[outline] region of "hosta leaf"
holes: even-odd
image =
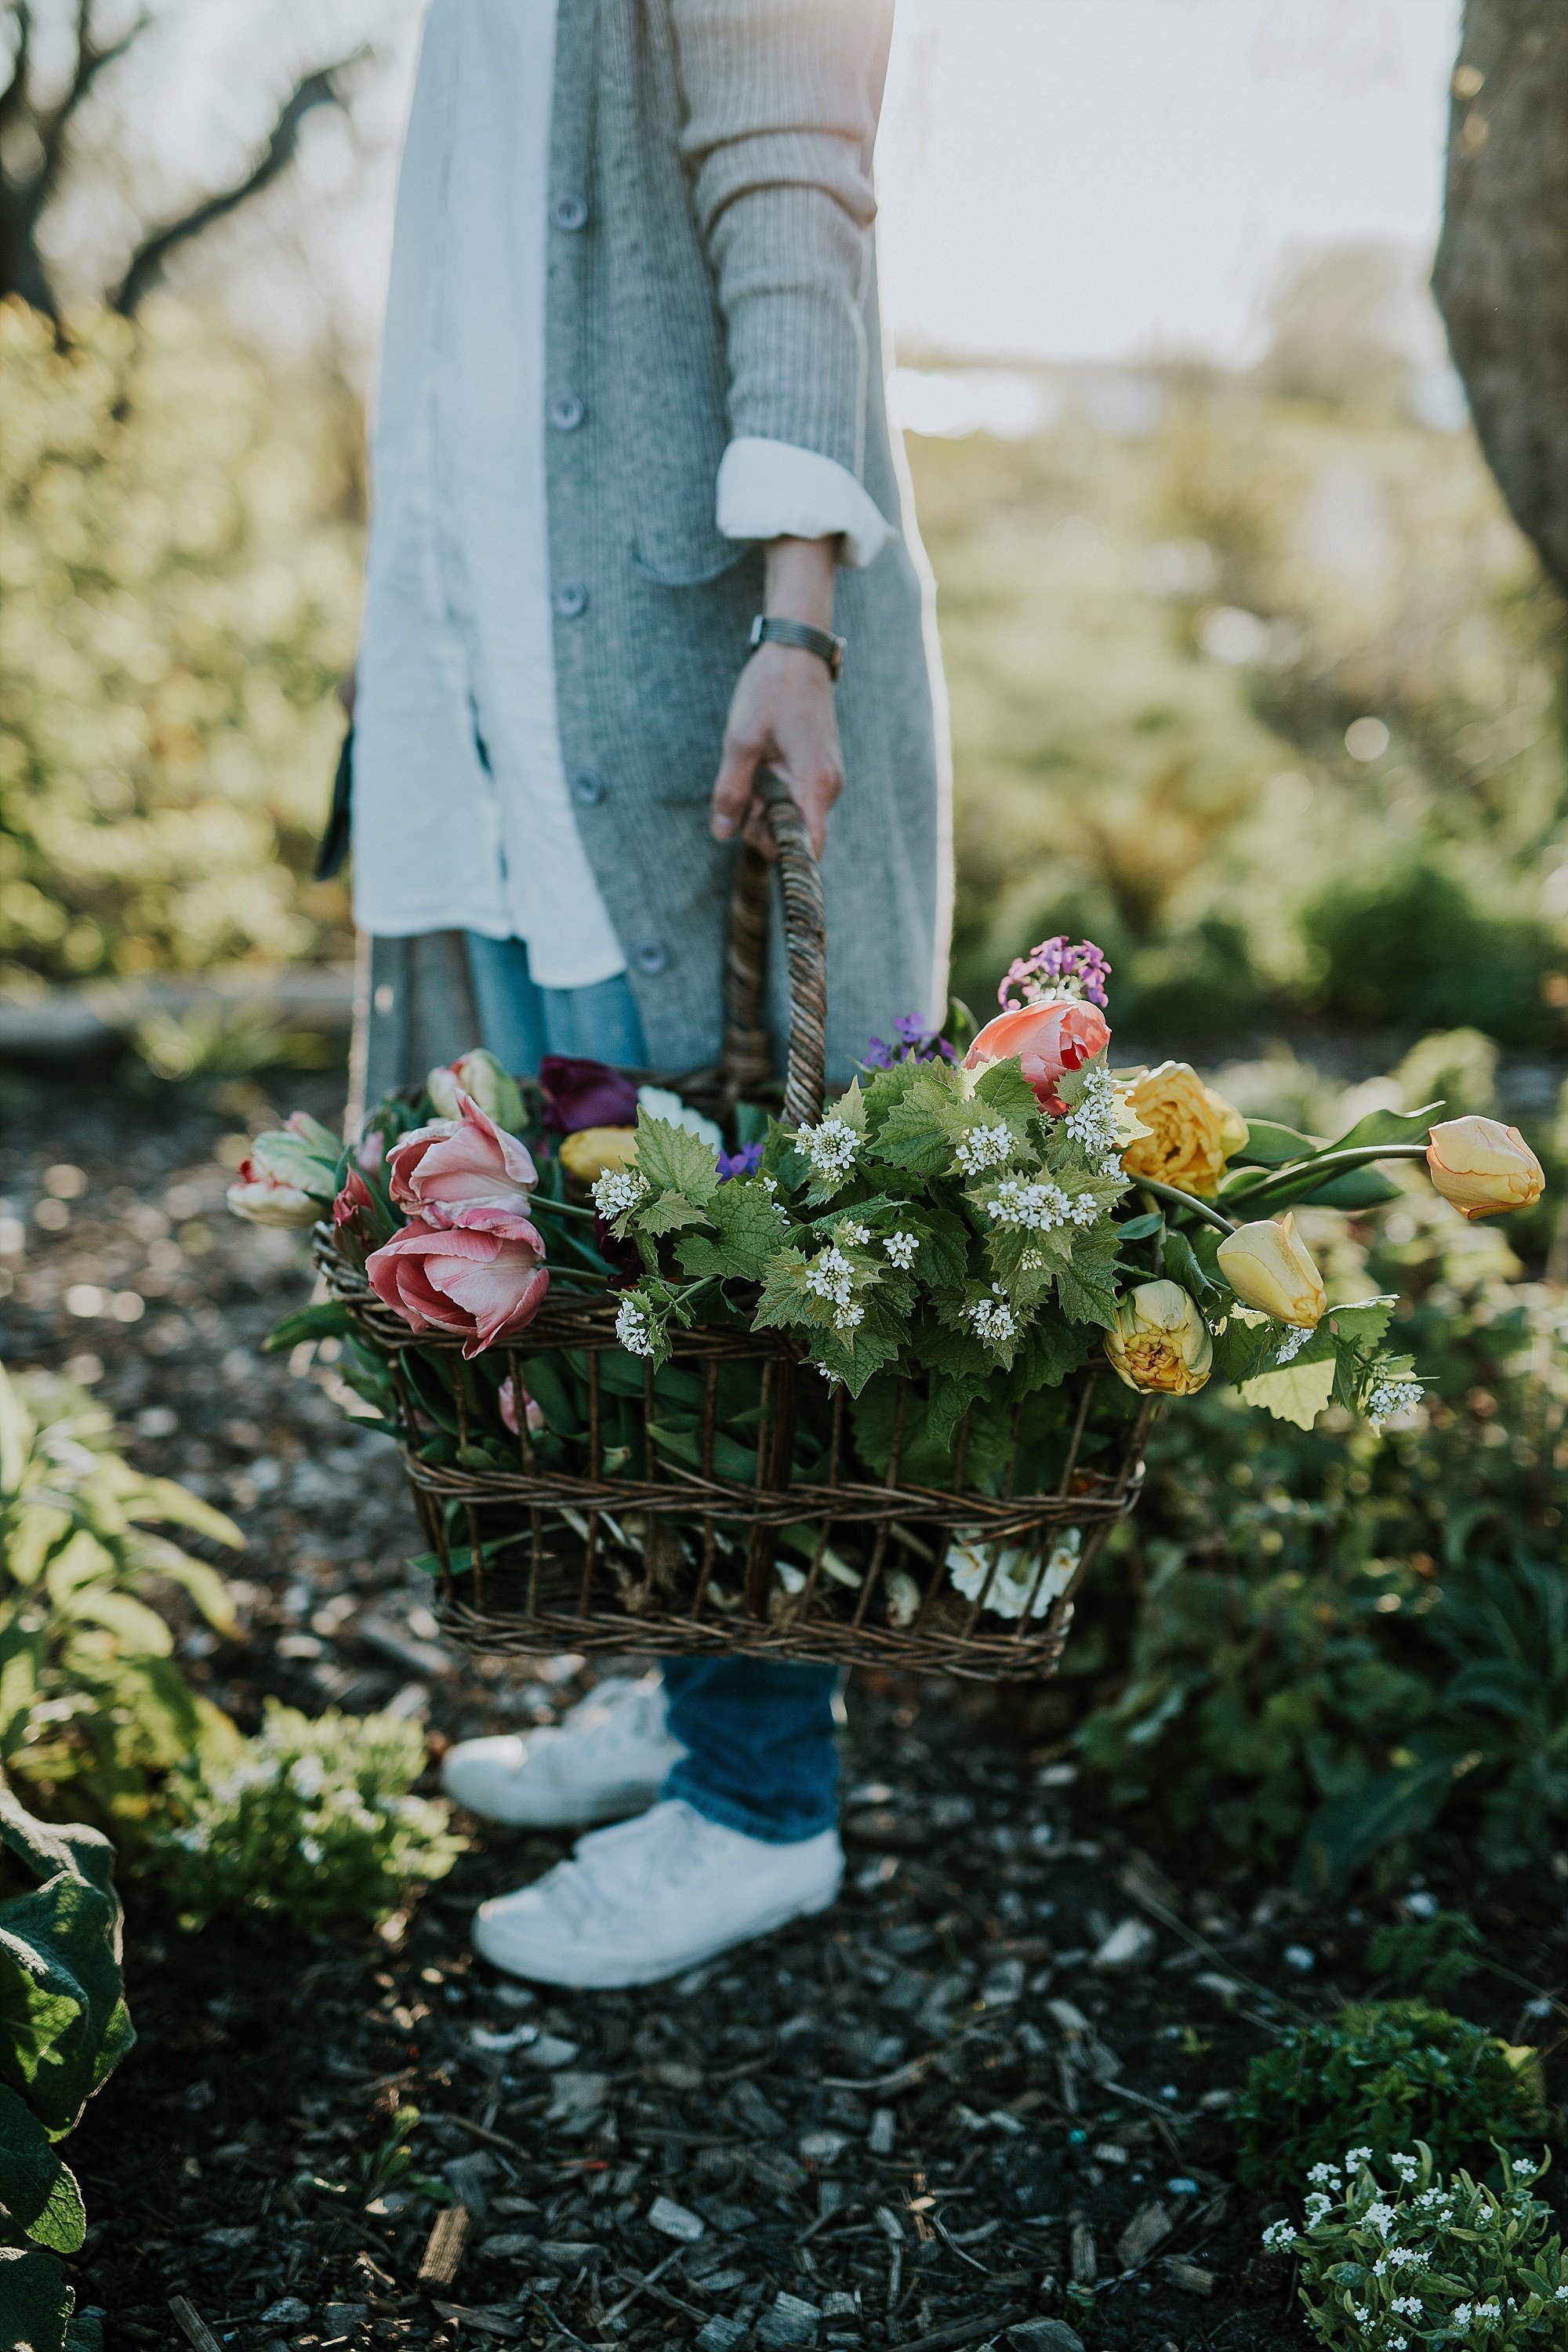
[[[0,2247],[0,2342],[33,2352],[66,2352],[67,2334],[73,2305],[73,2295],[58,2259],[41,2249]]]
[[[0,2084],[0,2208],[17,2231],[58,2253],[74,2253],[85,2238],[86,2218],[79,2188],[73,2175],[58,2156],[47,2132],[16,2091]]]

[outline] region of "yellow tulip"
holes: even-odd
[[[1535,1203],[1542,1194],[1545,1178],[1540,1162],[1518,1129],[1481,1116],[1471,1116],[1436,1124],[1430,1130],[1426,1160],[1433,1183],[1437,1192],[1471,1221]]]
[[[1119,1377],[1132,1390],[1184,1395],[1194,1393],[1206,1382],[1212,1367],[1212,1343],[1206,1325],[1189,1294],[1173,1281],[1161,1279],[1143,1284],[1117,1302],[1115,1328],[1105,1336],[1104,1351]]]
[[[1309,1329],[1315,1328],[1327,1309],[1324,1284],[1310,1253],[1295,1233],[1292,1217],[1288,1213],[1277,1221],[1265,1219],[1243,1225],[1219,1244],[1216,1255],[1220,1267],[1238,1300],[1283,1322]]]
[[[1194,1195],[1207,1196],[1216,1192],[1228,1158],[1245,1146],[1249,1131],[1242,1116],[1184,1063],[1166,1062],[1145,1073],[1128,1091],[1127,1103],[1146,1129],[1124,1151],[1122,1164],[1130,1177],[1152,1179]]]
[[[605,1172],[625,1171],[636,1161],[637,1136],[633,1129],[598,1127],[582,1129],[564,1138],[560,1147],[560,1160],[568,1172],[586,1185]]]

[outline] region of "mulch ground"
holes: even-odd
[[[1324,2012],[1358,1989],[1366,1921],[1314,1914],[1279,1887],[1205,1874],[1204,1855],[1152,1858],[1104,1822],[1058,1750],[1030,1748],[1026,1693],[858,1675],[849,1690],[846,1892],[833,1912],[663,1987],[574,1997],[513,1984],[470,1957],[466,1923],[476,1901],[548,1869],[569,1841],[479,1826],[458,1870],[384,1929],[313,1941],[252,1920],[183,1935],[145,1883],[126,1885],[128,1992],[140,2040],[70,2144],[91,2217],[78,2297],[105,2308],[110,2346],[177,2345],[203,2327],[237,2352],[438,2345],[617,2346],[976,2347],[1003,2337],[1018,2352],[1228,2352],[1305,2344],[1286,2266],[1258,2250],[1271,2207],[1234,2189],[1227,2111],[1250,2058],[1290,2015]],[[443,1651],[410,1555],[417,1540],[389,1447],[342,1421],[330,1362],[259,1356],[258,1340],[309,1282],[302,1243],[228,1220],[221,1198],[243,1129],[268,1117],[256,1087],[141,1095],[103,1086],[8,1085],[0,1208],[26,1231],[0,1309],[9,1367],[72,1365],[115,1410],[132,1458],[229,1508],[248,1538],[235,1571],[244,1638],[184,1633],[186,1669],[248,1727],[269,1693],[308,1708],[393,1706],[426,1720],[434,1741],[553,1720],[589,1684],[579,1660],[475,1664]],[[438,2206],[375,2177],[374,2154],[400,2105],[418,2107],[417,2166],[445,2178],[472,2222],[447,2280],[419,2282]],[[1511,1931],[1521,1969],[1561,1966],[1560,1902]],[[333,1115],[333,1080],[286,1084],[286,1099]],[[1510,1993],[1494,2023],[1511,2039],[1543,2037]]]

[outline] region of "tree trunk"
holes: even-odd
[[[1466,0],[1460,52],[1453,77],[1445,216],[1432,281],[1484,452],[1515,518],[1560,585],[1568,590],[1568,8],[1563,0]]]

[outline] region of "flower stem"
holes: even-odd
[[[1207,1202],[1176,1188],[1140,1175],[1136,1180],[1139,1188],[1172,1206],[1191,1211],[1224,1234],[1229,1234],[1237,1229],[1234,1223]]]
[[[531,1209],[536,1212],[551,1211],[563,1217],[583,1220],[592,1223],[596,1221],[596,1213],[591,1209],[564,1202],[536,1192],[531,1198]]]
[[[1268,1172],[1258,1183],[1236,1188],[1226,1196],[1249,1207],[1275,1191],[1289,1186],[1309,1172],[1325,1181],[1340,1174],[1388,1159],[1426,1159],[1427,1144],[1412,1142],[1364,1146],[1328,1153]]]

